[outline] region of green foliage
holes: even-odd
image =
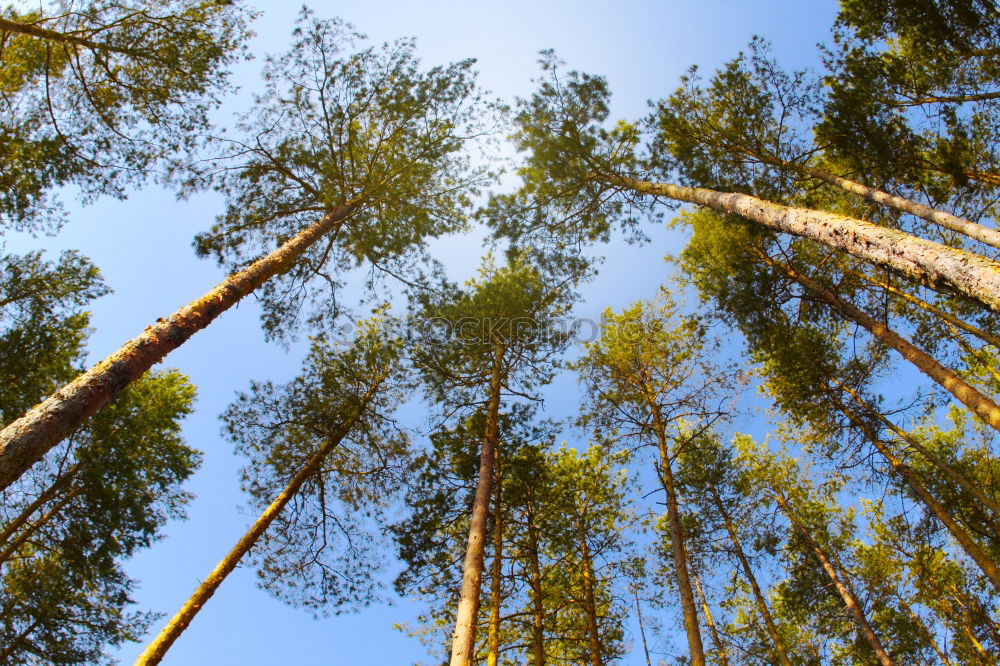
[[[287,603],[321,614],[355,609],[377,598],[377,579],[372,575],[382,561],[375,535],[382,511],[393,501],[409,459],[409,440],[392,419],[392,412],[404,397],[409,382],[400,365],[401,341],[389,333],[390,321],[381,315],[357,323],[356,338],[346,346],[315,337],[300,375],[284,385],[252,382],[249,393],[241,393],[222,416],[226,436],[236,444],[237,453],[249,459],[243,470],[243,487],[255,508],[267,508],[291,478],[327,441],[342,437],[315,475],[309,478],[255,546],[253,556],[261,587]]]
[[[0,105],[5,119],[0,125],[0,222],[18,229],[50,230],[62,222],[59,208],[44,196],[55,187],[71,184],[79,187],[85,200],[104,193],[123,198],[129,188],[144,179],[154,167],[195,147],[208,124],[208,113],[229,89],[227,67],[242,56],[242,44],[249,35],[247,23],[254,16],[239,3],[221,0],[158,0],[151,2],[92,0],[78,4],[59,0],[27,13],[8,6],[2,12],[2,18],[50,31],[47,36],[34,36],[0,26]]]
[[[107,660],[106,647],[139,640],[156,614],[129,611],[136,582],[123,572],[123,561],[158,538],[165,521],[182,517],[190,495],[179,488],[200,463],[200,454],[185,445],[180,435],[180,420],[192,411],[195,389],[181,373],[169,369],[139,379],[41,465],[5,492],[4,513],[0,526],[4,532],[16,524],[19,513],[28,519],[0,541],[4,569],[0,585],[0,642],[5,646],[4,663],[91,663]]]
[[[288,54],[269,59],[263,73],[265,90],[239,122],[240,140],[217,139],[219,158],[191,179],[191,187],[212,187],[226,194],[229,207],[210,231],[198,235],[195,247],[201,256],[212,256],[229,269],[242,267],[270,251],[339,206],[354,205],[354,212],[329,238],[313,246],[289,271],[267,283],[262,292],[265,328],[270,336],[288,339],[312,287],[316,288],[317,322],[336,304],[328,298],[339,284],[338,272],[369,262],[373,264],[414,261],[429,238],[465,228],[465,208],[486,176],[482,169],[470,167],[464,145],[485,133],[482,106],[470,60],[423,70],[410,40],[354,51],[364,38],[340,20],[320,20],[304,9]]]

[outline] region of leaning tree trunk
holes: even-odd
[[[900,476],[913,492],[949,531],[969,557],[973,559],[997,590],[1000,591],[1000,569],[957,522],[945,508],[931,495],[917,475],[891,452],[884,442],[879,439],[874,431],[870,428],[851,410],[839,400],[834,398],[834,404],[872,443],[894,471]]]
[[[356,209],[357,203],[351,203],[334,210],[268,255],[229,277],[202,297],[184,306],[168,317],[157,321],[136,337],[0,431],[0,491],[8,486],[50,450],[145,372],[192,336],[269,279],[285,270],[315,242],[340,226]]]
[[[659,415],[658,407],[651,402],[650,406],[654,417],[654,427],[658,439],[660,460],[662,485],[666,495],[666,499],[669,529],[677,582],[692,666],[705,666],[706,662],[697,613],[688,566],[677,495],[670,463],[665,431]]]
[[[709,489],[714,503],[723,520],[730,540],[733,545],[735,554],[751,587],[758,609],[764,619],[768,635],[771,639],[778,662],[781,666],[791,666],[785,646],[749,561],[743,549],[732,520],[721,499],[714,484],[709,480]]]
[[[610,185],[628,188],[640,194],[665,197],[741,216],[776,231],[812,239],[825,245],[939,287],[943,286],[964,294],[993,310],[1000,312],[1000,263],[969,251],[953,248],[897,230],[829,212],[786,206],[744,194],[723,192],[702,188],[692,188],[666,183],[657,183],[620,176],[597,178]]]
[[[494,358],[489,390],[486,418],[486,426],[482,445],[479,475],[475,493],[466,551],[463,566],[463,577],[452,642],[450,666],[471,666],[474,655],[476,623],[480,604],[481,583],[484,565],[484,551],[487,534],[487,526],[494,468],[494,460],[499,434],[499,413],[504,349],[498,345],[494,351]]]
[[[720,666],[729,666],[728,657],[709,607],[706,597],[697,574],[693,574],[692,578],[700,599],[707,624],[715,644]]]
[[[951,480],[973,496],[985,507],[992,511],[996,517],[1000,517],[1000,506],[952,466],[922,445],[860,396],[857,392],[834,378],[830,378],[834,384],[857,401],[867,412],[873,416],[900,439],[907,447],[912,449],[931,463]],[[991,519],[990,523],[1000,539],[1000,534],[995,521]]]
[[[845,191],[875,202],[915,216],[936,225],[959,233],[995,248],[1000,248],[1000,231],[976,223],[969,220],[896,195],[891,194],[818,168],[781,159],[777,157],[751,150],[740,151],[763,162],[777,166],[791,169],[800,173],[829,183]]]
[[[855,623],[864,636],[882,666],[894,666],[894,663],[885,650],[869,622],[855,595],[850,588],[850,581],[838,571],[818,543],[814,540],[809,532],[801,523],[787,499],[779,490],[773,488],[778,503],[786,515],[795,530],[816,556],[825,572],[853,618]]]
[[[900,336],[881,322],[868,315],[853,305],[840,299],[829,289],[817,281],[798,272],[790,266],[777,261],[758,251],[758,255],[766,263],[780,270],[803,287],[814,297],[830,306],[846,319],[863,327],[886,346],[893,349],[941,386],[993,428],[1000,431],[1000,406],[966,382],[953,371],[943,366],[928,354]]]
[[[320,472],[321,466],[328,456],[350,432],[362,415],[384,379],[385,375],[377,376],[363,397],[355,413],[305,463],[276,498],[262,513],[247,532],[241,537],[231,551],[224,557],[170,621],[136,660],[136,666],[144,666],[158,664],[176,640],[186,629],[196,615],[238,564],[241,559],[254,545],[309,478]]]

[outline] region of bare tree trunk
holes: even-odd
[[[850,588],[850,581],[843,574],[838,572],[818,543],[814,540],[807,529],[801,524],[785,496],[777,488],[773,488],[778,503],[795,529],[817,557],[824,571],[833,584],[855,623],[866,639],[882,666],[894,666],[894,663],[886,652],[867,619],[856,597]]]
[[[484,552],[493,476],[494,459],[498,438],[498,421],[504,349],[498,345],[495,349],[486,416],[486,427],[482,444],[480,468],[470,523],[469,534],[463,568],[463,577],[452,642],[450,666],[470,666],[474,657],[476,625],[480,603],[481,583],[484,565]]]
[[[637,588],[633,588],[633,592],[635,599],[638,623],[647,666],[652,666],[645,632],[639,597]]]
[[[353,202],[330,212],[273,252],[244,269],[232,275],[205,295],[181,308],[165,319],[159,320],[105,359],[60,389],[0,431],[0,490],[7,487],[54,446],[149,369],[185,341],[270,278],[284,271],[314,243],[331,232],[335,233],[358,206]]]
[[[931,356],[897,334],[881,322],[868,315],[853,305],[842,300],[821,283],[800,273],[788,265],[775,260],[758,250],[758,255],[768,264],[780,270],[803,287],[814,297],[829,305],[843,317],[863,327],[886,346],[895,350],[905,359],[949,392],[958,400],[995,429],[1000,431],[1000,406],[966,382],[953,371],[941,365]]]
[[[277,497],[262,513],[247,532],[241,537],[231,551],[223,558],[169,622],[136,660],[135,666],[144,666],[158,664],[176,640],[186,629],[199,611],[238,564],[241,559],[254,545],[309,478],[320,472],[323,462],[353,428],[385,379],[383,375],[376,377],[359,404],[357,411],[341,426],[335,436],[328,439],[297,472]]]
[[[763,162],[777,166],[791,169],[797,172],[826,182],[848,192],[915,216],[939,226],[959,233],[993,247],[1000,248],[1000,231],[976,223],[911,200],[879,190],[821,169],[780,159],[774,156],[747,149],[739,151]]]
[[[706,662],[697,613],[687,562],[687,558],[680,516],[679,506],[671,468],[665,431],[657,408],[651,401],[650,405],[653,415],[655,428],[659,446],[661,480],[666,496],[669,529],[676,576],[692,666],[704,666]]]
[[[1000,311],[1000,263],[968,251],[952,248],[890,228],[827,212],[781,205],[745,194],[721,192],[703,188],[691,188],[665,183],[656,183],[625,177],[597,178],[610,185],[628,188],[640,194],[665,197],[707,207],[722,212],[738,215],[776,231],[809,238],[832,248],[902,273],[916,280],[939,286],[946,286],[968,296],[994,311]]]
[[[530,498],[526,518],[527,524],[530,573],[530,581],[532,608],[532,649],[534,666],[545,666],[546,659],[544,643],[544,604],[541,573],[539,559],[539,550],[537,532],[534,519],[534,506]]]
[[[499,452],[495,450],[495,460],[494,503],[493,514],[494,518],[493,561],[491,569],[491,602],[488,635],[488,645],[487,662],[488,666],[497,666],[499,657],[499,650],[500,644],[499,635],[501,618],[499,613],[502,600],[501,578],[502,572],[503,537],[503,525],[501,505],[502,495],[502,481],[501,464]]]
[[[588,639],[591,661],[591,666],[603,666],[603,661],[598,621],[596,599],[594,589],[594,576],[593,565],[585,535],[581,535],[581,560],[584,585],[584,597],[588,627]]]
[[[948,530],[965,551],[977,564],[990,580],[996,589],[1000,592],[1000,570],[950,514],[929,492],[915,473],[892,453],[886,445],[877,436],[856,414],[840,401],[834,398],[834,403],[848,418],[868,438],[897,474],[901,477],[914,493]]]
[[[714,484],[709,480],[709,489],[716,507],[724,521],[727,532],[743,571],[750,585],[759,611],[764,619],[767,631],[771,639],[778,662],[781,666],[791,666],[784,643],[777,628],[765,598],[760,588],[749,561],[746,556],[731,519],[723,504]]]
[[[692,577],[695,587],[699,595],[702,605],[703,611],[719,656],[719,661],[722,666],[728,666],[729,664],[726,652],[711,614],[709,606],[698,576],[695,573]]]

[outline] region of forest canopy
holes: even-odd
[[[779,31],[719,47],[713,66],[687,61],[668,84],[644,80],[645,111],[620,104],[615,83],[559,50],[540,50],[532,78],[498,94],[477,67],[475,50],[436,62],[415,38],[371,39],[345,19],[304,7],[275,51],[262,56],[254,31],[270,35],[269,14],[239,0],[61,0],[0,8],[0,664],[188,663],[251,648],[208,646],[225,603],[273,610],[274,627],[240,626],[265,664],[292,632],[323,626],[324,650],[302,658],[324,664],[356,612],[374,621],[347,649],[367,663],[388,663],[378,636],[404,637],[407,657],[458,666],[533,664],[1000,664],[1000,67],[1000,9],[983,0],[839,0],[807,67],[788,58]],[[163,214],[204,265],[190,271],[163,246],[163,264],[119,269],[117,258],[138,253]],[[156,200],[154,190],[177,200],[101,227],[89,212]],[[148,278],[164,288],[130,308],[115,293]],[[246,507],[223,520],[224,502]],[[184,519],[202,534],[184,541]]]

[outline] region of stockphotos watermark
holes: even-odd
[[[528,317],[512,318],[491,318],[467,317],[455,320],[440,318],[425,318],[409,316],[389,318],[381,325],[386,337],[398,337],[409,343],[434,344],[482,344],[497,340],[519,340],[523,342],[577,344],[594,342],[599,338],[606,323],[606,318],[579,317],[542,320]],[[652,332],[662,328],[662,321],[648,318],[616,320],[615,327],[618,339],[624,342],[639,342]],[[356,322],[347,321],[334,328],[334,339],[339,342],[348,342],[354,338],[360,328]]]

